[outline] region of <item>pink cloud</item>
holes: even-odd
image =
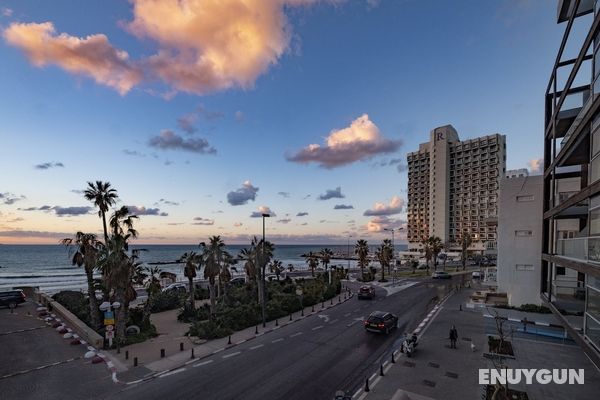
[[[539,158],[537,159],[532,159],[528,161],[528,166],[530,170],[531,173],[534,174],[544,172],[542,171],[543,165],[543,158]]]
[[[326,138],[324,145],[315,144],[311,144],[294,154],[285,156],[288,161],[303,163],[309,163],[313,162],[317,163],[322,167],[329,169],[349,164],[361,160],[367,160],[379,154],[390,153],[395,152],[401,145],[400,141],[387,139],[381,134],[379,129],[369,118],[368,114],[364,114],[351,122],[350,126],[340,129],[333,129]]]
[[[379,203],[375,203],[373,208],[365,211],[363,215],[368,216],[384,216],[396,214],[403,212],[404,200],[398,196],[394,196],[391,200],[389,204]]]
[[[122,96],[141,81],[143,76],[141,69],[131,62],[127,53],[112,46],[104,34],[96,34],[81,38],[62,33],[57,35],[54,25],[50,22],[43,23],[13,23],[3,31],[3,36],[7,43],[24,51],[32,64],[38,67],[43,67],[47,65],[56,65],[70,73],[90,77],[98,83],[116,89]]]

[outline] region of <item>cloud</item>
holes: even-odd
[[[341,187],[338,186],[336,189],[327,189],[325,193],[318,196],[318,200],[328,200],[334,198],[345,198],[345,195],[341,193]]]
[[[308,223],[306,222],[303,223],[299,225],[304,226],[308,225]]]
[[[249,200],[255,201],[257,193],[259,189],[258,187],[254,187],[249,180],[243,183],[241,187],[227,194],[227,200],[231,206],[235,206],[247,204]]]
[[[12,193],[6,192],[2,193],[0,193],[0,202],[6,205],[11,205],[18,201],[20,201],[26,198],[24,195],[19,195],[21,196]]]
[[[167,225],[174,226],[184,225],[184,223],[178,222],[170,222],[172,223],[167,223]]]
[[[163,130],[159,135],[151,138],[148,143],[151,146],[163,150],[182,150],[202,154],[216,154],[216,150],[211,146],[205,138],[195,138],[185,139],[170,130]]]
[[[20,217],[17,217],[10,220],[8,220],[5,222],[11,223],[24,221],[24,218]]]
[[[183,116],[177,119],[177,125],[178,125],[180,129],[189,134],[194,134],[197,130],[195,124],[198,119],[198,115],[195,113],[191,113]]]
[[[79,195],[86,193],[84,192],[86,191],[77,189],[73,189],[69,191],[76,194],[81,194]]]
[[[163,198],[162,197],[159,201],[159,203],[166,204],[164,205],[179,206],[180,204],[180,203],[172,201],[167,200]]]
[[[377,216],[369,221],[366,227],[368,232],[381,232],[387,229],[397,229],[404,226],[407,222],[399,219],[394,219],[387,216]]]
[[[22,50],[27,56],[32,64],[37,67],[43,67],[47,65],[55,65],[73,74],[90,77],[98,83],[112,88],[124,95],[142,80],[143,74],[140,68],[130,61],[127,52],[114,48],[104,34],[96,34],[81,38],[69,35],[65,33],[58,35],[52,22],[36,23],[18,23],[14,22],[3,31],[3,37],[7,43]]]
[[[156,208],[147,208],[144,206],[128,206],[130,205],[126,206],[128,209],[130,214],[135,215],[142,216],[140,215],[153,216],[168,216],[168,213],[164,212],[161,212],[160,209]]]
[[[57,167],[64,167],[64,164],[61,162],[47,162],[41,164],[35,165],[35,168],[38,169],[44,170]]]
[[[279,195],[285,198],[289,198],[290,197],[290,193],[289,192],[285,192],[282,191],[278,192],[278,194]]]
[[[264,206],[260,206],[258,209],[258,211],[254,211],[250,216],[252,218],[261,218],[262,216],[262,214],[268,214],[272,217],[274,217],[277,215],[269,208],[271,207]]]
[[[532,159],[528,161],[528,166],[531,174],[539,174],[543,172],[542,170],[543,166],[543,158],[540,158],[536,159]]]
[[[351,205],[339,204],[334,206],[334,210],[340,210],[353,209],[355,208]]]
[[[301,163],[309,163],[313,162],[318,163],[320,167],[330,169],[353,163],[360,160],[367,160],[379,154],[391,153],[397,151],[402,143],[398,140],[389,140],[382,136],[378,128],[369,118],[367,114],[364,114],[353,121],[348,127],[337,130],[332,130],[326,139],[325,145],[311,144],[294,154],[287,154],[285,158],[289,161]]]
[[[243,226],[243,223],[239,222],[237,222],[233,224],[235,228],[236,227],[240,227]]]
[[[56,238],[58,239],[72,236],[72,233],[59,232],[39,231],[11,230],[13,231],[0,231],[0,237],[12,237],[25,238],[29,237],[36,238]]]
[[[368,10],[369,9],[377,8],[380,4],[381,0],[366,0]]]
[[[92,209],[91,207],[83,206],[76,206],[66,207],[54,206],[56,207],[52,207],[52,208],[57,216],[71,216],[84,215],[89,213]]]
[[[292,221],[291,220],[290,218],[284,218],[282,219],[277,220],[278,223],[287,224]]]
[[[215,221],[211,219],[207,219],[200,217],[196,217],[192,220],[197,221],[191,224],[196,225],[214,225],[214,223]]]
[[[6,8],[2,8],[1,12],[3,16],[7,17],[11,17],[13,14],[13,10],[9,8],[5,7]]]
[[[303,200],[307,199],[311,197],[311,194],[308,194],[302,198]]]
[[[23,211],[49,211],[53,209],[54,207],[47,205],[43,205],[45,206],[37,207],[19,208],[18,209],[18,210]]]
[[[393,196],[389,204],[379,203],[375,203],[373,208],[367,210],[362,214],[365,216],[386,216],[401,213],[403,210],[404,204],[404,200],[398,196]]]
[[[124,149],[123,152],[125,154],[130,156],[134,156],[145,157],[146,155],[142,153],[135,150]]]
[[[296,217],[308,216],[309,215],[308,212],[298,212],[296,215]]]
[[[236,121],[241,122],[243,121],[245,117],[243,112],[238,110],[238,111],[235,112],[234,117]]]

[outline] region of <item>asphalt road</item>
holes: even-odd
[[[443,281],[423,280],[404,290],[386,297],[384,289],[377,289],[377,297],[373,300],[359,300],[354,298],[341,305],[224,351],[148,381],[127,386],[116,394],[111,394],[104,398],[134,399],[165,398],[189,399],[193,398],[212,399],[332,399],[336,390],[345,390],[352,393],[376,370],[381,362],[388,359],[393,344],[398,345],[405,331],[413,330],[436,301],[444,295],[446,287],[455,284],[458,278]],[[362,321],[374,310],[391,311],[399,316],[399,328],[388,335],[365,333]]]

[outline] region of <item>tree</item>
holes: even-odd
[[[138,216],[130,214],[128,207],[124,206],[114,212],[109,221],[109,224],[111,228],[113,235],[122,235],[129,234],[133,238],[138,238],[138,231],[134,229],[134,223],[138,218]]]
[[[111,184],[108,182],[96,181],[95,183],[87,182],[88,186],[84,193],[84,197],[93,203],[99,209],[98,216],[102,219],[105,245],[108,243],[108,232],[106,218],[106,214],[111,206],[115,205],[118,195],[116,190],[111,188]]]
[[[386,245],[382,243],[376,250],[375,255],[380,264],[381,268],[381,277],[380,282],[386,282],[385,275],[385,270],[389,263],[389,253],[387,249],[386,250]]]
[[[208,245],[204,242],[199,243],[202,250],[202,258],[204,261],[204,278],[209,280],[210,306],[211,320],[215,312],[215,287],[216,279],[219,275],[221,271],[221,265],[223,261],[225,253],[224,247],[225,245],[220,236],[213,236],[209,238],[209,243]]]
[[[222,285],[223,289],[223,296],[221,296],[222,301],[224,301],[227,295],[227,284],[231,281],[232,277],[231,270],[233,265],[237,264],[237,261],[229,252],[225,251],[224,253],[220,271],[219,276],[219,285]]]
[[[273,259],[269,265],[270,271],[270,272],[275,274],[277,278],[277,281],[279,281],[281,272],[284,270],[282,262],[279,260],[274,259],[274,261]]]
[[[159,277],[162,272],[160,268],[156,266],[152,267],[146,267],[144,270],[145,274],[145,278],[143,283],[146,289],[147,294],[147,298],[143,310],[143,322],[149,322],[152,306],[156,297],[161,291],[161,285]]]
[[[358,239],[355,248],[355,253],[358,258],[358,265],[361,269],[362,275],[362,279],[365,280],[364,269],[368,266],[369,260],[368,261],[369,249],[368,242],[362,239]]]
[[[306,260],[305,260],[308,265],[310,270],[311,270],[311,274],[314,278],[315,274],[315,270],[318,265],[319,261],[319,260],[316,254],[311,251],[305,256]]]
[[[179,258],[178,262],[181,262],[185,264],[184,269],[184,275],[188,280],[190,300],[190,307],[193,311],[195,308],[195,297],[194,293],[195,291],[193,279],[197,276],[196,272],[199,267],[201,263],[201,256],[193,251],[189,251],[191,252],[186,252]]]
[[[391,274],[391,266],[394,259],[394,248],[390,239],[384,239],[382,244],[384,250],[385,258],[387,262],[388,273]]]
[[[431,236],[428,240],[430,245],[431,253],[434,263],[434,270],[437,271],[437,263],[438,257],[440,253],[443,249],[443,243],[439,237],[435,236]]]
[[[461,252],[461,257],[462,267],[464,271],[466,268],[466,264],[468,253],[468,248],[471,246],[472,242],[472,238],[470,234],[467,230],[464,230],[460,238]]]
[[[255,247],[255,242],[256,238],[254,238],[250,248],[243,248],[238,255],[238,258],[244,262],[244,268],[246,275],[246,282],[256,282],[257,278],[257,270],[255,262],[256,262]]]
[[[327,270],[330,262],[332,257],[333,257],[333,252],[331,249],[327,248],[323,248],[320,252],[319,254],[321,258],[321,263],[322,263],[325,270],[326,272]]]
[[[94,278],[93,275],[96,265],[98,257],[98,252],[102,244],[97,240],[96,235],[88,233],[77,232],[73,238],[66,238],[61,240],[60,243],[68,248],[73,245],[76,246],[72,259],[72,264],[79,267],[83,266],[86,274],[90,313],[92,328],[96,330],[102,328],[99,307],[95,292]]]
[[[429,239],[428,238],[424,238],[421,242],[425,255],[426,263],[427,274],[429,274],[429,271],[430,261],[432,258],[432,251]]]

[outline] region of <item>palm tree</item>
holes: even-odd
[[[317,255],[311,251],[305,256],[306,260],[305,260],[308,265],[310,270],[311,270],[311,274],[314,278],[315,274],[315,269],[318,265],[319,261]]]
[[[233,265],[237,264],[237,260],[229,253],[225,250],[221,269],[219,275],[219,285],[222,285],[223,289],[223,295],[221,298],[223,302],[227,295],[227,284],[231,281],[232,277],[231,270]]]
[[[219,275],[221,271],[221,267],[224,257],[224,243],[220,236],[211,236],[208,245],[204,242],[199,243],[202,250],[202,257],[204,261],[204,278],[209,280],[210,304],[211,319],[215,312],[215,287],[216,279]]]
[[[256,258],[254,253],[255,249],[254,242],[250,248],[245,248],[241,249],[239,255],[238,253],[238,258],[242,261],[244,261],[244,268],[246,275],[246,282],[256,282],[257,278],[257,270],[255,262]]]
[[[368,242],[362,239],[358,239],[355,248],[355,253],[358,258],[358,264],[361,269],[363,281],[365,277],[364,274],[364,270],[368,265],[369,261],[368,259],[369,251]]]
[[[327,248],[323,248],[320,252],[319,254],[321,258],[321,263],[322,263],[325,270],[326,271],[327,271],[330,261],[333,256],[333,252],[331,249]]]
[[[375,254],[380,264],[381,268],[381,278],[380,282],[386,282],[385,275],[385,269],[388,265],[389,261],[388,257],[388,253],[389,253],[386,248],[385,244],[382,243],[376,250]]]
[[[386,258],[387,262],[388,274],[392,275],[391,274],[391,268],[392,262],[394,258],[394,250],[391,239],[384,239],[382,244]]]
[[[111,188],[111,184],[108,182],[97,181],[94,183],[88,181],[88,187],[84,192],[84,196],[87,200],[92,201],[95,206],[99,208],[98,216],[102,219],[105,245],[108,243],[108,234],[106,218],[106,214],[111,206],[115,205],[118,195],[116,190]]]
[[[134,229],[133,225],[138,216],[129,214],[129,210],[126,206],[122,206],[121,208],[113,212],[112,216],[110,217],[109,224],[111,228],[113,235],[122,235],[129,234],[133,238],[137,238],[138,234],[138,231]]]
[[[468,253],[468,248],[471,246],[472,242],[472,238],[470,234],[467,230],[464,230],[460,238],[461,252],[461,257],[462,267],[464,271],[466,268],[466,264]]]
[[[434,262],[434,270],[437,271],[437,260],[440,253],[443,249],[443,243],[441,239],[439,237],[435,236],[431,236],[429,239],[432,257]]]
[[[283,265],[281,261],[279,260],[273,259],[269,265],[270,271],[271,273],[275,273],[276,277],[277,277],[277,281],[279,281],[281,272],[283,271]]]
[[[68,248],[73,245],[77,247],[73,254],[72,264],[79,267],[83,266],[86,274],[91,322],[93,329],[98,330],[101,326],[101,321],[99,308],[95,292],[95,288],[93,274],[96,267],[98,256],[98,252],[102,244],[97,240],[96,235],[88,233],[77,232],[74,238],[66,238],[61,240],[60,243]]]
[[[429,274],[430,261],[432,258],[432,251],[431,244],[428,238],[424,238],[423,240],[422,238],[421,245],[422,243],[424,254],[425,252],[426,264],[427,274]]]
[[[189,252],[186,252],[179,258],[178,262],[181,262],[185,264],[184,269],[184,275],[188,280],[190,300],[190,307],[193,311],[195,309],[195,305],[194,284],[193,280],[197,275],[196,271],[201,263],[201,258],[198,254],[193,251]]]
[[[144,305],[143,312],[143,322],[149,321],[152,307],[154,300],[156,296],[161,290],[161,286],[159,277],[162,271],[159,267],[155,266],[153,267],[146,267],[144,270],[145,274],[144,285],[146,289],[147,295],[147,299]]]

